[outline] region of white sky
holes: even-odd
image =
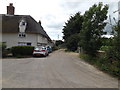
[[[90,8],[89,7],[93,6],[92,5],[99,2],[103,2],[103,4],[109,4],[110,6],[109,11],[109,15],[111,15],[111,17],[115,17],[118,18],[118,13],[112,13],[117,10],[118,10],[118,1],[120,0],[0,0],[0,14],[6,14],[6,6],[10,5],[8,4],[12,2],[15,7],[15,14],[18,15],[29,15],[31,16],[37,21],[41,20],[43,28],[44,28],[47,33],[51,38],[53,40],[55,40],[60,39],[61,41],[63,35],[62,34],[62,30],[64,23],[68,20],[70,16],[75,14],[77,12],[81,12],[81,14],[85,14],[83,13]]]

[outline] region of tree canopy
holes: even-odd
[[[70,16],[69,20],[66,22],[64,27],[63,28],[63,36],[64,34],[63,38],[65,41],[72,35],[80,32],[81,28],[82,28],[83,16],[81,15],[80,14],[79,12],[77,13],[73,16]]]
[[[63,36],[64,34],[63,38],[66,44],[67,49],[74,51],[76,50],[78,46],[78,41],[79,43],[78,39],[78,35],[76,34],[79,34],[81,29],[82,29],[83,16],[81,15],[80,14],[79,12],[77,13],[73,16],[72,15],[69,19],[65,24],[64,28],[63,29]]]
[[[104,5],[100,2],[97,6],[95,3],[92,7],[91,6],[89,10],[85,12],[84,16],[84,20],[82,26],[82,30],[80,32],[80,45],[83,49],[84,52],[90,54],[95,54],[97,50],[101,47],[101,35],[105,34],[104,33],[103,30],[106,25],[106,24],[105,20],[107,19],[108,7],[108,5],[106,5],[102,6]]]

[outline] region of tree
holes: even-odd
[[[81,29],[82,29],[83,16],[82,15],[81,16],[79,12],[77,13],[73,16],[71,16],[69,20],[65,23],[65,25],[63,29],[63,36],[64,34],[63,38],[65,42],[67,49],[74,51],[77,49],[78,43],[78,38],[76,34],[79,34]]]
[[[104,5],[100,2],[98,5],[94,4],[89,10],[85,12],[84,17],[84,19],[82,29],[80,32],[80,47],[82,47],[83,51],[88,54],[91,55],[95,55],[95,54],[99,48],[100,48],[102,44],[101,39],[101,35],[105,34],[104,33],[103,30],[106,25],[105,19],[106,20],[107,18],[108,9],[108,5],[106,5],[102,6]]]
[[[83,18],[82,14],[81,16],[79,12],[77,13],[73,16],[71,16],[67,22],[66,22],[64,27],[63,30],[63,36],[64,34],[63,38],[65,42],[66,42],[69,37],[74,34],[79,33],[82,27]]]
[[[57,40],[55,44],[57,45],[55,46],[58,46],[64,43],[62,40]]]
[[[68,50],[73,51],[77,50],[78,46],[79,38],[78,34],[73,34],[75,35],[71,35],[67,40],[66,46]]]
[[[114,36],[113,41],[113,45],[112,49],[111,49],[113,54],[112,57],[113,59],[118,60],[119,60],[119,64],[120,62],[120,19],[117,24],[118,25],[114,25],[113,28]],[[110,50],[110,52],[111,52],[111,51]],[[110,57],[111,57],[111,56],[110,55]]]
[[[101,40],[102,42],[102,46],[112,46],[113,45],[112,42],[113,38],[111,37],[112,38],[102,37]]]

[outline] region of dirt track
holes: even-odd
[[[78,58],[78,54],[74,53],[66,53],[62,50],[59,50],[52,53],[47,57],[39,58],[32,58],[14,59],[3,59],[2,62],[2,73],[3,77],[2,84],[3,88],[118,88],[118,80],[109,76],[106,74],[98,70],[92,66],[84,62]]]

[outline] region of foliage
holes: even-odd
[[[100,48],[102,44],[101,39],[101,35],[105,34],[104,33],[103,30],[106,25],[105,21],[107,18],[108,9],[108,5],[105,5],[104,8],[102,3],[97,4],[99,5],[94,4],[89,10],[85,12],[84,17],[84,19],[82,29],[80,32],[80,47],[82,47],[84,52],[90,54],[88,55],[93,55],[91,56],[95,55],[95,54],[99,48]]]
[[[87,54],[83,53],[81,53],[80,55],[80,59],[81,58],[87,62],[93,65],[99,69],[107,73],[108,73],[113,76],[120,77],[120,72],[119,63],[116,61],[110,61],[106,55],[104,54],[105,55],[102,54],[97,56],[99,57],[93,57]]]
[[[64,43],[62,40],[57,40],[56,42],[56,46],[58,46]]]
[[[116,59],[120,61],[120,19],[119,21],[115,27],[114,30],[115,31],[114,35],[113,44],[113,48],[116,58]]]
[[[107,51],[111,48],[113,47],[111,46],[101,46],[100,50],[105,51]]]
[[[0,45],[0,50],[2,53],[2,57],[6,57],[7,53],[6,48],[6,44],[5,44],[1,42]]]
[[[82,53],[80,53],[80,58],[81,58],[87,62],[92,65],[96,65],[95,64],[97,60],[96,59],[96,57],[94,57],[88,54]]]
[[[3,52],[6,48],[6,44],[2,43],[1,44],[0,46],[2,46],[2,50]]]
[[[52,48],[52,51],[58,50],[58,47],[54,45]]]
[[[33,46],[25,46],[27,45],[23,46],[24,45],[20,46],[13,46],[11,50],[13,55],[13,56],[24,55],[32,55],[34,48]]]
[[[106,52],[107,54],[108,59],[112,62],[114,61],[118,62],[119,65],[118,65],[120,69],[120,21],[116,24],[118,25],[113,26],[114,33],[113,44],[112,48],[111,48]],[[119,70],[119,72],[120,72],[120,71]]]
[[[113,38],[107,38],[103,37],[102,39],[101,37],[102,45],[105,46],[112,46],[113,45],[112,40],[113,42]]]
[[[82,28],[83,17],[82,14],[81,16],[79,12],[77,13],[73,16],[71,16],[67,22],[66,24],[65,22],[65,25],[63,29],[63,36],[64,34],[63,38],[65,42],[64,46],[65,44],[67,48],[67,49],[73,51],[77,50],[79,40],[78,39],[78,35],[80,32],[80,31]]]
[[[83,18],[82,14],[81,16],[79,12],[77,13],[73,16],[71,16],[67,22],[66,22],[64,27],[63,30],[63,36],[64,34],[63,38],[65,42],[66,42],[69,37],[74,34],[79,33],[82,27]]]
[[[73,34],[75,35],[71,35],[67,40],[66,46],[68,50],[72,51],[76,51],[78,47],[79,38],[78,34]]]

